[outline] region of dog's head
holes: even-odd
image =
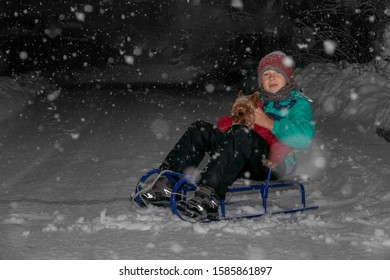
[[[255,118],[255,111],[258,106],[259,101],[260,101],[258,92],[253,93],[252,95],[246,96],[240,91],[238,94],[237,98],[234,103],[232,108],[231,115],[234,124],[241,124],[245,125],[250,128],[252,128],[254,124]]]

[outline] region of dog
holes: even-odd
[[[259,94],[258,92],[254,92],[253,94],[249,95],[244,95],[241,90],[238,94],[236,99],[232,107],[231,113],[231,117],[233,121],[233,124],[242,124],[252,129],[254,125],[255,119],[255,111],[260,101]]]

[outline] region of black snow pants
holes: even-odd
[[[267,142],[255,132],[242,125],[233,125],[228,132],[224,133],[220,132],[217,127],[210,123],[203,121],[196,121],[189,127],[167,156],[160,167],[161,170],[168,170],[183,173],[189,168],[197,168],[207,153],[211,157],[201,172],[199,183],[214,188],[217,194],[223,199],[229,186],[238,178],[247,178],[255,180],[265,180],[268,173],[268,168],[263,166],[262,161],[263,154],[268,158],[269,154],[269,146]]]

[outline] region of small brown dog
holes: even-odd
[[[255,121],[255,111],[260,101],[259,94],[258,92],[254,92],[253,94],[249,95],[244,95],[242,91],[240,91],[232,107],[231,113],[231,117],[233,121],[233,124],[242,124],[252,129]]]

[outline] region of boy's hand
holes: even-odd
[[[274,120],[268,117],[261,109],[257,108],[255,111],[255,124],[261,127],[263,127],[271,131],[272,131],[274,124]]]

